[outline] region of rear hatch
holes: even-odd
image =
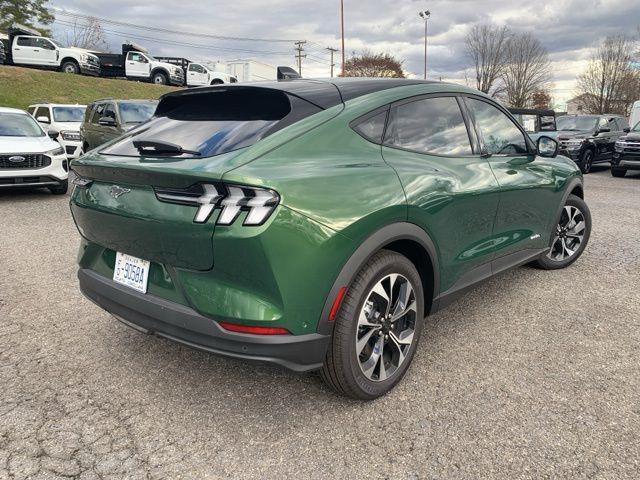
[[[195,223],[196,205],[162,202],[157,195],[159,190],[203,191],[202,183],[218,185],[226,172],[253,159],[287,139],[286,128],[342,102],[337,89],[329,83],[304,81],[260,86],[229,86],[198,89],[166,95],[161,99],[154,117],[101,149],[73,162],[72,169],[80,179],[71,199],[72,212],[80,233],[87,239],[106,248],[175,267],[203,270],[211,269],[213,265],[212,237],[218,212],[205,223]],[[309,129],[315,122],[309,121]]]

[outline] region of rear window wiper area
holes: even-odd
[[[201,156],[201,153],[197,151],[185,149],[177,144],[159,140],[147,139],[149,140],[133,140],[132,144],[138,151],[141,155],[148,154],[167,156],[175,156],[184,154],[188,154],[196,156]]]

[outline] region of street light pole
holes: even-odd
[[[341,74],[344,78],[345,70],[345,52],[344,29],[344,0],[341,0],[340,4],[341,12],[341,47],[342,53],[341,70]]]
[[[425,10],[427,11],[422,11],[418,12],[419,15],[424,21],[425,30],[424,35],[424,79],[427,80],[427,50],[428,28],[428,20],[431,14],[429,10]]]

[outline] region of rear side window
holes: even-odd
[[[387,117],[387,109],[381,112],[368,117],[360,121],[356,125],[352,126],[354,130],[366,139],[375,143],[381,143]]]
[[[140,151],[134,146],[134,142],[143,140],[168,143],[179,146],[187,152],[183,156],[210,157],[249,146],[284,127],[320,111],[320,108],[297,97],[290,96],[279,90],[233,87],[228,89],[222,88],[216,90],[165,97],[159,104],[154,118],[132,130],[119,141],[103,150],[102,154],[128,156],[141,156]]]
[[[31,47],[35,46],[35,40],[29,37],[18,37],[17,41],[17,45],[20,46]]]
[[[467,129],[458,103],[455,97],[437,97],[421,99],[391,107],[385,140],[385,144],[391,146],[423,153],[428,153],[437,155],[458,156],[472,155],[472,149]]]

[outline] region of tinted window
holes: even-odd
[[[120,116],[124,124],[136,124],[144,122],[153,116],[154,113],[157,106],[157,102],[142,102],[140,103],[120,103],[119,106]]]
[[[22,46],[31,47],[35,45],[34,40],[28,37],[18,37],[17,42],[17,46]]]
[[[45,135],[43,131],[34,119],[30,116],[26,114],[16,113],[0,113],[0,137],[8,136],[25,137],[41,137]]]
[[[106,104],[99,104],[95,109],[91,122],[98,125],[100,119],[103,115],[105,108],[106,108]]]
[[[629,124],[626,118],[620,117],[616,119],[616,121],[618,125],[618,131],[621,131],[627,128],[629,128]]]
[[[188,71],[193,71],[199,73],[204,73],[204,69],[201,65],[197,64],[190,64],[188,69],[190,70]]]
[[[50,118],[49,109],[46,107],[38,107],[34,116],[35,116],[36,120],[39,117],[46,117],[50,122]]]
[[[157,108],[156,117],[130,131],[116,143],[104,149],[102,153],[109,155],[142,156],[133,144],[134,140],[150,140],[175,144],[197,154],[189,153],[183,155],[208,157],[246,147],[255,143],[276,131],[320,111],[318,107],[296,97],[289,97],[285,92],[266,89],[233,89],[210,92],[192,92],[182,95],[169,95],[161,101]]]
[[[467,98],[466,101],[480,131],[483,140],[484,146],[488,153],[493,154],[510,155],[528,153],[528,147],[524,136],[522,132],[508,116],[496,107],[486,102],[474,99]]]
[[[567,131],[590,131],[595,129],[598,123],[598,117],[592,116],[562,116],[557,119],[557,126],[558,130]]]
[[[387,110],[386,110],[362,121],[353,127],[355,131],[367,139],[378,144],[382,141],[387,114]]]
[[[113,119],[115,121],[117,120],[116,116],[115,107],[113,104],[108,104],[105,108],[102,116],[105,117]]]
[[[439,97],[419,100],[395,106],[391,108],[385,141],[389,145],[424,153],[430,153],[440,155],[471,155],[472,151],[468,134],[461,111],[455,97]]]
[[[81,122],[84,116],[85,108],[83,107],[53,107],[53,116],[56,122]]]
[[[37,39],[33,39],[33,44],[35,47],[44,49],[49,50],[55,50],[54,46],[51,42],[46,39],[40,38],[35,38]]]

